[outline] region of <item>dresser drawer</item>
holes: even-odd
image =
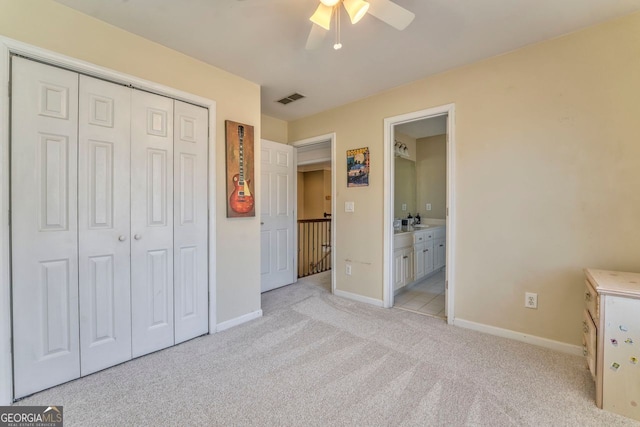
[[[585,307],[590,313],[593,320],[596,324],[599,322],[599,299],[597,294],[594,288],[590,282],[587,279],[585,282],[585,288],[584,297]]]
[[[583,353],[587,360],[587,366],[594,380],[596,376],[596,361],[597,329],[588,311],[585,308],[583,315]]]

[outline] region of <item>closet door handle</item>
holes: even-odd
[[[118,238],[118,240],[122,242],[126,240],[126,236],[122,235],[121,234]]]
[[[139,240],[143,237],[139,234],[135,234],[134,237],[135,240]]]

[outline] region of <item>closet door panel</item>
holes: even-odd
[[[85,375],[131,359],[130,234],[130,139],[131,89],[122,86],[85,76],[80,76],[78,213],[79,231],[79,274],[81,373]]]
[[[207,196],[208,110],[203,108],[175,100],[174,167],[174,261],[175,343],[182,342],[208,332],[208,270],[207,263],[208,219]]]
[[[78,377],[80,373],[78,322],[77,167],[78,74],[21,58],[12,57],[11,223],[14,387],[15,397],[19,398]]]
[[[131,157],[131,253],[132,353],[135,357],[174,345],[173,230],[173,100],[161,96],[134,90],[132,96]]]

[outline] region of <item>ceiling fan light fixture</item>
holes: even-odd
[[[367,12],[369,8],[369,3],[363,0],[343,0],[343,4],[351,20],[352,24],[355,24],[361,20]]]
[[[319,5],[314,14],[309,18],[311,22],[327,30],[330,30],[331,19],[333,12],[333,7],[327,6],[322,1]]]

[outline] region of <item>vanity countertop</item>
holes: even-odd
[[[394,230],[394,235],[398,235],[417,232],[422,231],[440,229],[438,228],[443,228],[446,226],[444,225],[434,225],[420,224],[420,226],[419,227],[415,227],[411,226],[406,227],[406,230]]]

